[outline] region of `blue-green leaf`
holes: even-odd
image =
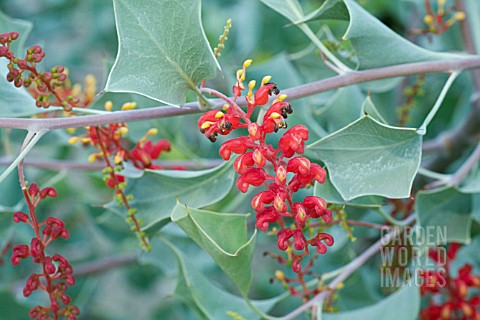
[[[444,233],[446,232],[446,242],[457,242],[466,243],[470,242],[470,230],[472,219],[472,195],[464,193],[452,187],[444,187],[444,188],[418,192],[415,203],[415,210],[418,216],[420,226]]]
[[[185,232],[190,237],[208,253],[239,289],[242,295],[246,297],[250,288],[253,276],[252,269],[252,261],[255,244],[255,233],[249,240],[247,233],[247,221],[248,215],[242,214],[218,213],[210,211],[191,209],[182,204],[178,203],[172,213],[171,217],[172,221],[179,225]]]
[[[390,320],[411,320],[416,319],[420,310],[420,297],[419,288],[412,284],[410,286],[406,286],[377,303],[366,307],[350,311],[334,313],[325,313],[322,315],[322,319],[329,320],[346,320],[369,319],[384,319],[388,318]]]
[[[119,39],[119,48],[116,60],[107,80],[105,91],[137,93],[167,104],[178,106],[184,104],[188,90],[195,90],[198,83],[203,80],[213,78],[219,68],[218,64],[210,48],[201,23],[201,11],[200,0],[168,1],[163,0],[147,1],[135,3],[125,0],[115,0],[114,3],[117,31]]]
[[[8,60],[2,57],[0,60],[0,117],[16,117],[29,116],[43,111],[43,110],[35,106],[35,101],[25,88],[17,88],[11,83],[6,80],[6,76],[8,72],[7,63],[8,65]],[[24,44],[32,28],[32,23],[27,21],[9,18],[0,11],[0,33],[15,31],[19,33],[19,38],[11,43],[11,49],[17,56],[22,57],[24,56],[23,49]]]
[[[331,181],[343,199],[348,201],[361,196],[370,195],[377,195],[392,198],[405,198],[410,195],[411,185],[420,165],[422,136],[416,133],[414,129],[392,127],[382,124],[367,115],[360,119],[322,139],[308,146],[309,150],[313,152],[314,156],[324,162],[328,169]]]
[[[231,319],[231,315],[238,315],[245,319],[258,319],[261,317],[252,310],[244,299],[225,291],[211,283],[201,272],[197,266],[181,252],[169,241],[162,239],[176,256],[179,269],[178,280],[175,293],[179,297],[200,315],[202,319],[217,320]],[[271,299],[256,301],[252,301],[253,305],[263,312],[267,312],[278,302],[285,297],[279,296]]]
[[[145,221],[145,231],[152,234],[167,222],[173,209],[178,201],[186,204],[191,208],[200,208],[214,203],[220,200],[226,196],[232,187],[234,181],[235,173],[232,167],[231,160],[218,167],[206,170],[192,171],[170,170],[147,170],[138,179],[129,179],[125,194],[132,194],[134,198],[130,203],[132,207],[138,209],[139,213],[139,217]],[[115,211],[120,214],[125,214],[123,207],[119,207],[116,202],[112,201],[106,206],[110,209]]]

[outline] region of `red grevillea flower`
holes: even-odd
[[[138,169],[150,169],[154,170],[158,169],[162,169],[159,165],[153,164],[151,160],[158,159],[163,151],[167,151],[167,152],[171,150],[171,146],[169,141],[165,139],[161,139],[154,144],[149,140],[145,142],[140,141],[130,152],[130,158]],[[127,154],[124,152],[124,161],[127,157]]]
[[[326,177],[326,171],[319,165],[302,156],[292,157],[303,153],[305,142],[308,138],[308,129],[302,125],[297,125],[285,132],[279,140],[278,147],[267,144],[266,139],[267,135],[278,131],[287,127],[286,120],[293,110],[291,104],[285,101],[286,96],[281,94],[275,83],[269,83],[270,77],[265,77],[254,94],[255,81],[251,81],[248,85],[249,90],[246,98],[248,109],[246,114],[236,103],[245,88],[244,83],[247,68],[252,61],[248,60],[244,64],[243,68],[237,72],[237,81],[233,89],[234,99],[225,99],[228,103],[225,112],[213,110],[202,115],[197,123],[199,128],[213,143],[218,135],[226,135],[237,128],[247,128],[249,134],[224,142],[219,151],[220,156],[227,161],[234,154],[238,154],[233,166],[239,175],[236,185],[241,192],[247,192],[250,187],[265,186],[267,190],[260,192],[252,198],[251,204],[256,213],[256,225],[259,230],[267,231],[272,223],[279,226],[279,230],[275,229],[278,248],[283,251],[289,250],[289,262],[296,273],[302,270],[301,262],[304,256],[309,254],[309,246],[315,247],[317,252],[321,254],[327,252],[327,247],[333,245],[333,237],[326,233],[316,233],[311,239],[307,239],[305,229],[311,219],[321,219],[326,223],[331,222],[332,216],[323,198],[308,196],[301,202],[293,202],[292,197],[299,189],[304,188],[316,182],[323,183]],[[278,95],[265,112],[261,124],[251,121],[250,117],[256,107],[268,104],[273,95]],[[286,220],[293,220],[294,225],[289,227]]]
[[[280,138],[279,145],[279,149],[283,151],[284,157],[288,158],[292,157],[295,153],[300,154],[304,154],[304,143],[308,138],[308,130],[305,126],[301,125],[296,125],[290,129]]]
[[[220,111],[215,110],[211,110],[206,113],[199,118],[198,123],[200,130],[210,141],[215,142],[218,134],[223,135],[227,135],[233,130],[237,129],[240,123],[240,119],[238,115],[233,112],[232,110],[228,110],[224,113]]]
[[[480,319],[480,297],[475,295],[469,296],[469,292],[471,288],[480,288],[480,276],[472,274],[473,269],[472,265],[468,264],[463,265],[458,271],[456,276],[451,275],[451,263],[456,257],[461,244],[453,243],[448,246],[446,253],[447,261],[442,256],[442,249],[434,248],[429,251],[429,257],[438,264],[439,268],[436,270],[422,270],[419,275],[423,281],[421,289],[421,295],[423,296],[428,294],[433,295],[429,305],[420,311],[420,319],[425,320],[450,319]]]

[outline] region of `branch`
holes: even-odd
[[[77,161],[47,159],[29,159],[24,159],[24,164],[34,167],[45,169],[51,169],[56,170],[60,169],[81,170],[101,170],[106,166],[99,162],[92,163]],[[153,161],[157,164],[166,169],[171,169],[180,166],[189,169],[197,169],[212,168],[220,165],[224,163],[224,159],[202,159],[198,160],[163,160]],[[0,167],[8,165],[15,159],[10,157],[0,157]]]
[[[80,265],[74,269],[74,273],[75,277],[85,276],[98,273],[131,264],[138,262],[138,254],[120,254],[118,255],[109,257],[98,260]]]
[[[454,72],[450,74],[450,75],[442,89],[434,105],[428,114],[424,121],[420,127],[417,131],[418,132],[425,135],[427,127],[434,117],[438,111],[441,105],[442,104],[447,93],[452,84],[459,74],[459,72]]]
[[[44,129],[39,131],[28,131],[23,143],[20,154],[18,155],[8,167],[0,176],[0,183],[18,166],[19,170],[22,171],[23,163],[24,158],[40,139],[48,130]],[[22,187],[24,186],[23,175],[19,177]]]
[[[480,142],[476,147],[471,155],[453,175],[448,175],[433,182],[424,187],[428,189],[436,188],[443,185],[458,186],[463,180],[475,165],[479,162],[480,158]]]
[[[393,231],[385,235],[343,268],[341,273],[333,280],[329,283],[328,287],[333,290],[334,290],[352,274],[381,249],[383,245],[389,242],[398,235],[401,229],[396,227]],[[320,306],[322,305],[324,300],[329,296],[331,290],[323,290],[310,300],[280,319],[285,320],[293,319],[315,305]],[[402,221],[405,226],[411,223],[415,220],[415,215],[410,215],[409,217]]]
[[[282,91],[292,99],[296,99],[343,87],[355,84],[374,80],[418,74],[425,73],[461,71],[465,69],[480,68],[480,57],[468,57],[461,59],[456,59],[437,61],[412,63],[359,71],[350,72],[334,77],[287,89]],[[154,118],[163,118],[196,113],[203,112],[198,102],[190,102],[179,108],[168,106],[161,106],[152,108],[126,111],[112,112],[108,114],[96,115],[90,115],[77,117],[42,119],[0,118],[0,127],[30,130],[71,128],[88,126],[97,126],[112,123],[146,120]],[[222,99],[214,99],[210,101],[214,109],[220,109],[223,105]],[[246,106],[246,99],[239,99],[239,106]]]

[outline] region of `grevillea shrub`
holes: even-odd
[[[0,319],[399,319],[480,319],[479,159],[480,69],[480,4],[475,0],[362,1],[350,0],[170,1],[112,1],[42,2],[5,0],[0,7]]]

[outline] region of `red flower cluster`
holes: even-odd
[[[7,81],[13,82],[16,87],[24,86],[29,89],[36,99],[36,103],[37,107],[47,108],[51,105],[52,101],[49,97],[53,96],[56,105],[62,106],[66,111],[70,111],[79,104],[79,99],[71,95],[62,97],[56,89],[62,87],[67,77],[64,67],[60,66],[56,66],[48,72],[39,72],[35,65],[43,60],[45,53],[41,47],[36,45],[28,49],[24,59],[16,58],[10,47],[11,42],[17,39],[19,35],[16,31],[0,34],[0,57],[6,57],[10,62],[8,66],[9,71],[6,77]]]
[[[98,152],[91,155],[88,160],[92,162],[98,160],[104,161],[106,166],[103,171],[105,184],[116,192],[114,198],[117,201],[119,206],[124,206],[128,214],[126,221],[136,233],[140,241],[142,247],[148,252],[151,247],[147,237],[141,229],[141,221],[134,216],[139,212],[128,203],[133,199],[133,195],[125,195],[124,190],[127,185],[126,177],[118,173],[123,170],[123,163],[128,160],[132,165],[141,170],[149,169],[156,170],[162,169],[162,167],[152,162],[161,156],[163,151],[170,151],[171,146],[169,141],[165,139],[161,139],[154,143],[148,137],[157,134],[157,130],[152,128],[137,142],[133,148],[128,147],[129,142],[124,139],[124,135],[128,134],[128,126],[124,123],[114,123],[107,126],[87,127],[87,134],[79,137],[72,137],[69,142],[72,143],[80,142],[85,145],[90,144],[96,147]],[[122,106],[122,110],[130,110],[136,107],[136,103],[126,103]],[[112,103],[108,101],[105,105],[105,109],[109,111],[112,109]],[[179,167],[175,169],[184,169]]]
[[[69,296],[64,293],[68,287],[75,284],[75,279],[73,275],[73,270],[67,259],[57,253],[52,256],[46,255],[45,250],[48,245],[54,240],[61,238],[65,239],[69,238],[69,232],[65,227],[64,222],[57,218],[53,217],[49,217],[44,221],[39,223],[35,215],[35,210],[40,201],[48,197],[56,197],[57,193],[55,189],[49,186],[41,191],[37,184],[32,183],[24,193],[29,207],[30,215],[22,212],[16,212],[13,217],[15,223],[27,223],[35,232],[35,237],[31,240],[30,245],[24,244],[14,245],[10,263],[15,266],[19,264],[21,260],[31,257],[33,262],[42,266],[42,273],[34,273],[29,277],[23,290],[23,294],[26,298],[31,295],[33,291],[42,290],[49,294],[50,302],[50,306],[36,306],[30,310],[30,317],[36,319],[57,319],[60,314],[70,320],[74,320],[79,313],[79,309],[71,304],[71,300]]]
[[[456,243],[451,243],[447,250],[447,260],[443,262],[439,250],[435,248],[430,250],[429,257],[439,265],[445,262],[442,269],[434,270],[423,270],[420,275],[424,280],[421,290],[422,296],[430,294],[431,301],[428,307],[422,310],[419,317],[423,320],[453,319],[476,320],[480,319],[480,296],[468,297],[469,288],[480,288],[480,276],[472,275],[472,265],[466,264],[458,270],[457,277],[452,277],[450,273],[450,264],[454,260],[461,245]]]
[[[295,273],[302,270],[300,263],[303,257],[309,254],[309,246],[315,246],[318,253],[323,254],[327,251],[327,246],[333,245],[334,240],[332,236],[326,233],[318,233],[310,239],[306,238],[304,230],[308,225],[310,219],[322,218],[325,223],[330,223],[332,216],[325,201],[317,196],[308,196],[301,202],[293,202],[292,198],[295,192],[316,182],[323,183],[327,175],[323,168],[304,157],[294,155],[304,153],[304,144],[308,137],[308,129],[302,125],[297,125],[285,132],[279,141],[278,149],[264,142],[268,134],[287,127],[286,119],[292,112],[291,104],[284,101],[286,95],[279,95],[279,91],[274,83],[268,83],[271,77],[265,77],[259,89],[253,95],[254,81],[249,82],[249,91],[247,97],[248,109],[246,114],[235,102],[244,89],[243,82],[247,68],[252,61],[247,59],[243,68],[237,72],[237,82],[233,89],[233,100],[223,97],[227,103],[225,112],[211,110],[199,118],[198,126],[210,141],[216,141],[218,134],[225,135],[238,128],[247,128],[248,135],[229,140],[222,145],[219,151],[221,157],[226,160],[230,159],[232,153],[239,154],[234,163],[234,169],[240,174],[236,184],[240,192],[246,192],[250,186],[258,187],[265,184],[267,190],[261,192],[254,197],[251,204],[256,213],[256,227],[263,231],[267,231],[273,222],[281,227],[277,234],[279,250],[289,251],[289,260]],[[256,107],[267,104],[272,94],[278,95],[264,115],[261,124],[251,121],[250,117]],[[286,219],[294,220],[294,226],[288,226]],[[272,166],[273,170],[267,169],[267,162]]]
[[[424,18],[424,22],[427,26],[427,28],[423,30],[413,30],[417,33],[426,34],[431,34],[440,35],[448,30],[453,25],[458,21],[462,21],[465,20],[465,13],[461,11],[455,11],[454,7],[445,8],[445,0],[437,0],[436,12],[430,1],[425,1],[425,8],[426,14]]]
[[[114,156],[115,163],[119,164],[124,161],[130,161],[137,168],[142,170],[148,169],[157,170],[163,168],[151,161],[158,159],[163,151],[170,151],[171,146],[169,141],[165,139],[160,139],[154,144],[152,141],[148,140],[148,136],[156,134],[156,129],[149,130],[145,137],[139,140],[133,149],[129,150],[125,147],[125,143],[123,137],[128,131],[128,126],[124,123],[115,123],[107,126],[95,127],[89,127],[87,137],[78,139],[77,137],[73,137],[71,141],[73,143],[79,140],[84,143],[88,143],[98,147],[101,141],[104,150],[99,150],[101,153],[93,154],[89,160],[94,161],[106,157]]]

